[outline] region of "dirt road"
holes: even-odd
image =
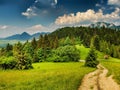
[[[120,90],[120,86],[113,80],[112,76],[106,77],[106,76],[108,72],[108,70],[104,67],[102,65],[98,65],[98,69],[97,70],[86,75],[84,77],[82,81],[82,83],[78,90]]]

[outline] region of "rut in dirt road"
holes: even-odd
[[[102,65],[98,65],[98,69],[93,72],[89,73],[90,74],[85,75],[82,81],[82,83],[78,90],[120,90],[120,86],[113,80],[112,76],[106,77],[106,76],[108,72],[108,70],[104,67]]]

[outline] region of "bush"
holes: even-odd
[[[33,68],[32,65],[32,61],[30,57],[28,55],[24,54],[19,54],[21,55],[18,55],[17,61],[16,68],[20,70],[29,69]]]
[[[11,57],[6,57],[4,56],[0,58],[0,67],[3,69],[11,69],[15,68],[17,62],[14,57],[10,56]]]
[[[87,57],[86,58],[85,66],[94,67],[98,67],[96,66],[100,63],[97,61],[97,54],[95,52],[94,48],[91,48],[90,52],[89,52]]]
[[[56,62],[67,62],[72,61],[76,62],[79,61],[80,57],[80,53],[79,50],[76,49],[76,47],[67,45],[68,46],[64,46],[57,48],[58,49],[54,50],[53,61]]]

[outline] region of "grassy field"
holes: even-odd
[[[112,75],[110,74],[114,75],[113,79],[114,77],[116,81],[120,84],[120,59],[112,58],[111,58],[107,60],[103,60],[101,61],[102,65],[104,65],[109,71],[108,75]]]
[[[70,63],[39,63],[33,64],[34,68],[35,69],[19,71],[20,70],[5,70],[7,71],[0,70],[0,90],[77,90],[83,77],[85,74],[90,72],[96,69],[92,68],[84,67],[84,63],[78,62],[74,63],[72,62]]]

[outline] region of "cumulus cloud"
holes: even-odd
[[[111,5],[115,5],[120,6],[120,0],[108,0],[108,4]]]
[[[27,9],[26,12],[22,12],[22,15],[28,17],[29,18],[33,16],[36,16],[37,14],[35,12],[36,7],[31,7]]]
[[[65,25],[72,24],[81,23],[86,22],[90,22],[88,23],[92,22],[96,22],[100,21],[111,22],[117,23],[116,20],[119,21],[120,21],[120,8],[115,8],[117,9],[113,12],[109,14],[103,14],[103,11],[101,9],[97,12],[95,12],[95,11],[90,9],[85,12],[77,12],[76,14],[72,13],[68,15],[64,14],[66,15],[60,16],[56,19],[55,24],[59,25],[63,25],[67,24]]]

